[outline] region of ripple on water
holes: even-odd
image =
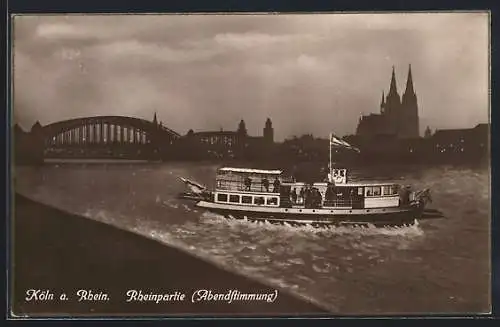
[[[292,264],[299,265],[304,265],[305,263],[303,259],[299,258],[290,258],[292,259],[288,259],[288,262]]]
[[[321,267],[319,263],[314,263],[312,266],[312,267],[315,272],[322,273],[326,273],[330,272],[330,264],[326,262],[325,262],[321,264]]]

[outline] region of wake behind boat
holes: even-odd
[[[431,199],[430,190],[412,191],[411,187],[389,182],[349,182],[347,168],[333,168],[330,158],[330,171],[325,182],[305,183],[285,175],[282,170],[269,170],[245,168],[223,167],[217,170],[215,187],[213,191],[209,191],[203,186],[187,179],[181,178],[192,192],[185,194],[183,198],[197,200],[196,206],[229,218],[244,219],[259,221],[267,221],[272,223],[309,224],[315,226],[352,224],[381,226],[413,224],[415,220],[421,218],[426,214],[425,206]],[[331,136],[330,145],[335,144],[347,147],[345,141],[334,143]]]

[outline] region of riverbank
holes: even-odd
[[[192,303],[192,294],[198,290],[208,290],[214,293],[227,293],[232,290],[247,294],[269,294],[276,290],[252,280],[228,272],[181,251],[108,225],[70,214],[41,204],[17,194],[15,198],[12,247],[13,270],[9,273],[13,276],[12,299],[12,311],[16,316],[79,315],[107,316],[112,315],[142,316],[146,315],[259,316],[279,315],[283,316],[326,315],[324,310],[312,304],[280,292],[274,302],[258,301],[203,301]],[[126,293],[130,290],[142,291],[143,295],[153,294],[158,295],[171,294],[169,301],[140,301],[140,296],[127,303],[130,298]],[[26,298],[28,290],[41,290],[29,302]],[[95,300],[79,299],[84,292],[95,294]],[[41,300],[46,289],[53,295],[53,299]],[[67,300],[61,300],[62,293],[66,294]],[[180,300],[181,294],[185,295],[184,300]]]

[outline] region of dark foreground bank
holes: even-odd
[[[211,316],[232,315],[258,316],[281,315],[323,315],[328,314],[321,308],[278,291],[278,296],[274,302],[258,301],[208,301],[192,302],[192,294],[198,290],[204,290],[227,294],[231,289],[246,294],[269,294],[276,290],[252,280],[233,274],[176,249],[125,231],[40,204],[20,195],[15,195],[12,248],[13,268],[12,301],[12,313],[19,316],[54,315],[195,315]],[[171,294],[170,300],[139,302],[140,296],[129,302],[127,294],[132,289],[143,295],[160,295]],[[67,300],[61,299],[62,292],[66,294]],[[81,294],[88,295],[79,302]],[[185,294],[184,300],[180,300],[180,294]],[[87,300],[92,294],[96,300]],[[48,290],[53,296],[46,296]]]

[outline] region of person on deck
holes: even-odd
[[[273,184],[274,187],[273,192],[275,193],[279,193],[280,187],[280,182],[278,178],[279,177],[276,177]]]
[[[298,203],[300,204],[304,204],[304,202],[305,192],[303,186],[300,190],[298,199]]]
[[[332,201],[333,191],[332,187],[330,183],[328,183],[325,193],[325,205],[329,206],[332,205]]]
[[[351,201],[352,201],[355,195],[355,193],[354,189],[351,189],[349,193],[349,197]]]
[[[269,193],[269,181],[265,176],[262,180],[262,184],[264,187],[267,193],[268,191]]]
[[[251,179],[250,177],[246,177],[244,183],[245,185],[245,189],[246,191],[250,191],[251,189]]]
[[[337,191],[334,187],[332,187],[331,202],[333,206],[338,206],[339,204],[337,200],[338,200]]]
[[[410,202],[410,198],[411,188],[410,186],[406,186],[406,187],[400,189],[399,195],[401,204],[406,205],[408,205]]]
[[[322,198],[321,194],[317,188],[313,187],[312,190],[312,200],[311,207],[315,208],[319,208],[321,205]]]
[[[293,204],[297,203],[297,195],[296,188],[293,188],[293,189],[291,193],[291,200]]]
[[[306,208],[310,208],[311,204],[311,189],[308,187],[306,187],[304,194],[304,203]]]

